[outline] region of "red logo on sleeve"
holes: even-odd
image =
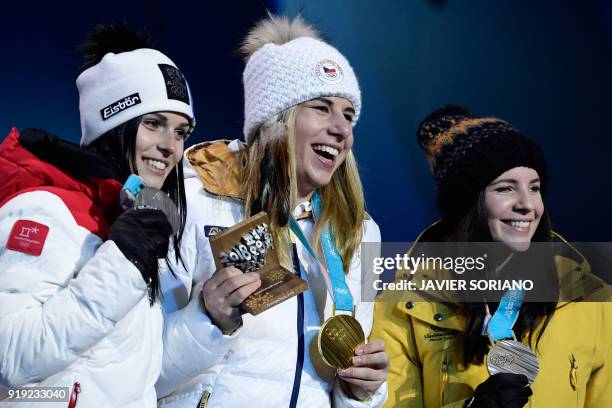
[[[9,236],[7,244],[7,248],[13,250],[37,256],[41,254],[49,230],[48,226],[29,220],[18,220],[14,225]]]

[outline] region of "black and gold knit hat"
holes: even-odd
[[[448,105],[433,112],[422,121],[417,131],[417,140],[426,153],[438,189],[437,205],[443,219],[451,221],[459,219],[466,214],[476,201],[481,191],[496,178],[507,170],[522,166],[536,170],[541,180],[542,190],[545,185],[547,174],[545,159],[540,147],[503,120],[492,117],[474,117],[465,109],[459,106]]]

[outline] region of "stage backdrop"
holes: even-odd
[[[446,1],[416,0],[410,1],[370,0],[334,1],[310,0],[201,2],[109,1],[88,3],[10,2],[4,4],[0,41],[2,45],[2,97],[0,101],[0,128],[5,135],[11,127],[43,127],[65,138],[79,141],[78,97],[74,81],[81,70],[79,54],[75,47],[93,24],[124,21],[139,28],[145,27],[185,73],[193,90],[198,126],[190,143],[212,139],[241,137],[243,104],[241,78],[243,62],[233,53],[250,26],[265,14],[267,8],[294,16],[301,10],[306,18],[319,26],[330,42],[346,54],[358,73],[363,92],[364,113],[356,129],[356,153],[361,166],[369,212],[379,224],[385,241],[409,241],[436,218],[433,183],[423,154],[415,143],[415,129],[428,112],[446,103],[459,103],[478,115],[499,115],[539,142],[547,155],[552,178],[546,201],[556,228],[574,241],[612,241],[612,215],[610,96],[612,92],[611,6],[603,1]]]
[[[358,74],[363,94],[363,114],[355,130],[356,152],[361,166],[369,211],[381,227],[383,241],[411,240],[436,218],[434,186],[424,154],[417,144],[415,135],[418,124],[429,112],[447,103],[461,104],[477,115],[495,115],[507,120],[542,146],[550,167],[551,181],[546,200],[555,228],[573,240],[592,241],[612,241],[612,127],[610,123],[612,86],[612,5],[603,1],[521,1],[454,0],[368,1],[282,0],[277,2],[278,9],[292,16],[300,12],[309,20],[317,24],[330,41],[348,57]]]

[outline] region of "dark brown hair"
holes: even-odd
[[[135,154],[137,131],[143,116],[138,116],[112,129],[84,148],[96,153],[108,160],[120,176],[122,184],[132,173],[137,174],[137,170]],[[166,179],[161,189],[172,199],[177,208],[179,216],[179,227],[177,233],[171,238],[176,262],[185,265],[180,255],[180,244],[186,221],[186,207],[187,209],[184,181],[182,158]],[[159,288],[152,288],[152,293],[159,295]],[[171,267],[171,262],[167,262],[168,267],[174,276],[174,272]]]
[[[488,217],[484,202],[485,194],[483,190],[470,210],[453,225],[443,224],[441,228],[443,241],[452,242],[489,242],[493,241],[487,222]],[[467,320],[461,339],[463,354],[463,361],[466,366],[471,363],[481,364],[489,348],[489,339],[481,334],[484,321],[484,302],[465,302],[460,305]],[[532,347],[536,348],[543,333],[551,319],[556,307],[556,302],[523,302],[514,330],[517,339],[522,339],[525,335]],[[551,238],[551,223],[548,213],[545,209],[531,242],[549,242]],[[553,268],[552,259],[547,259],[538,264],[546,268]],[[489,306],[492,313],[497,309],[498,303],[490,303]],[[542,321],[542,329],[536,330]]]

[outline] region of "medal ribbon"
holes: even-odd
[[[353,299],[347,284],[346,283],[342,260],[337,250],[328,226],[323,227],[321,235],[321,242],[324,253],[324,258],[323,262],[319,259],[293,216],[291,215],[289,224],[290,228],[313,258],[317,260],[325,280],[328,292],[335,305],[336,310],[353,312]],[[313,216],[316,222],[321,209],[321,202],[319,194],[316,190],[312,197]]]
[[[508,290],[503,296],[500,302],[499,306],[487,325],[483,329],[490,337],[493,342],[502,339],[513,338],[513,331],[512,329],[519,315],[520,309],[526,293],[522,290]]]

